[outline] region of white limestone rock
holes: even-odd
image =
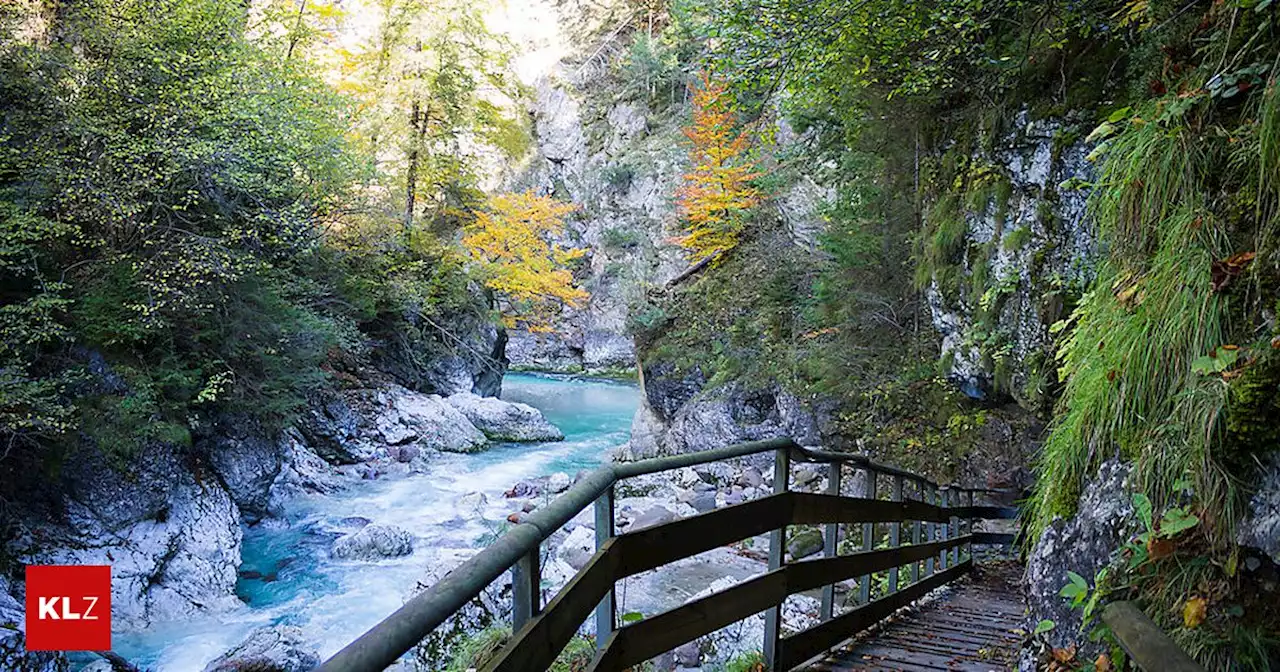
[[[334,542],[332,549],[333,556],[341,559],[366,561],[405,556],[413,553],[413,538],[410,533],[393,525],[381,524],[370,524],[353,533],[340,538]]]
[[[469,393],[451,395],[445,401],[464,416],[490,440],[519,442],[556,441],[565,439],[563,432],[547,421],[539,410],[526,404],[509,402],[489,397],[482,397]]]

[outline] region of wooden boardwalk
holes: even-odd
[[[1021,630],[1025,608],[1018,585],[1021,569],[1017,563],[1007,562],[977,564],[972,574],[953,584],[936,599],[903,611],[833,652],[825,660],[805,668],[815,672],[871,671],[1004,670],[1016,668],[1017,653],[1023,636]]]

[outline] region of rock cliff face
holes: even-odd
[[[375,369],[388,375],[397,383],[411,389],[442,395],[471,392],[484,396],[496,396],[501,391],[501,381],[507,366],[507,335],[505,330],[493,324],[486,310],[487,301],[481,289],[474,286],[470,289],[475,301],[468,310],[455,312],[435,320],[410,316],[409,333],[383,334],[374,344],[372,363]]]
[[[85,447],[70,460],[47,497],[18,518],[24,523],[19,537],[7,546],[22,564],[110,564],[113,568],[113,624],[125,628],[143,627],[150,622],[183,618],[201,610],[225,608],[235,604],[234,588],[241,544],[240,511],[211,466],[192,453],[171,445],[159,444],[150,447],[122,471],[91,447]]]
[[[697,371],[680,375],[667,365],[659,365],[644,372],[645,401],[633,420],[631,441],[616,452],[619,459],[631,460],[710,449],[747,441],[790,436],[802,445],[821,446],[824,417],[829,410],[816,400],[802,400],[776,385],[752,390],[737,382],[712,389],[705,389],[706,382]]]
[[[592,295],[585,307],[567,312],[550,335],[513,331],[507,348],[512,365],[566,371],[634,367],[635,355],[627,331],[628,307],[648,283],[662,283],[679,273],[684,266],[678,248],[664,241],[672,235],[674,208],[671,198],[686,161],[679,141],[678,120],[650,109],[645,103],[615,99],[605,79],[574,79],[567,68],[559,67],[538,80],[531,110],[535,124],[536,151],[525,171],[514,179],[516,188],[531,188],[580,205],[582,209],[568,222],[567,243],[588,249],[587,261],[577,280]]]
[[[669,240],[680,232],[674,196],[688,167],[687,142],[680,129],[689,122],[689,108],[680,102],[644,101],[621,93],[621,84],[607,75],[559,67],[538,80],[532,104],[536,150],[527,168],[512,181],[517,189],[531,188],[580,205],[582,210],[569,222],[568,243],[587,249],[587,262],[578,280],[592,295],[585,308],[567,311],[552,334],[511,333],[507,351],[513,366],[567,371],[596,370],[636,366],[636,356],[629,333],[630,310],[650,287],[662,286],[688,267],[681,249]],[[798,247],[814,252],[824,222],[817,213],[818,205],[832,192],[805,175],[783,188],[779,201],[780,221]],[[776,139],[782,149],[803,141],[784,121],[777,128]]]
[[[951,362],[950,375],[969,395],[982,398],[995,391],[1013,396],[1027,407],[1043,403],[1053,368],[1049,327],[1069,314],[1072,299],[1092,280],[1097,246],[1086,212],[1087,190],[1074,187],[1092,178],[1092,166],[1085,158],[1090,148],[1078,138],[1078,124],[1073,120],[1029,120],[1024,112],[1013,120],[1013,131],[1003,136],[990,153],[974,157],[1003,183],[978,209],[964,212],[964,253],[958,270],[959,288],[934,280],[926,292],[933,323],[942,338],[941,356]]]
[[[25,646],[24,604],[10,594],[8,581],[0,578],[0,669],[10,672],[66,672],[69,668],[69,664],[64,654],[57,652],[27,652]]]
[[[1048,644],[1059,648],[1080,642],[1082,611],[1072,609],[1060,595],[1061,588],[1068,583],[1068,571],[1074,572],[1092,583],[1098,571],[1112,563],[1112,553],[1134,533],[1134,511],[1126,480],[1130,469],[1114,459],[1103,464],[1098,473],[1084,489],[1078,513],[1070,519],[1059,519],[1049,526],[1033,549],[1027,561],[1026,586],[1030,614],[1028,632],[1043,619],[1055,622],[1054,629],[1044,634]],[[1092,660],[1101,649],[1097,645],[1081,650],[1081,660]]]

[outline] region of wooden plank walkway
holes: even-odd
[[[1022,569],[1016,562],[980,563],[970,575],[956,582],[934,600],[901,612],[831,653],[822,661],[805,668],[814,672],[877,671],[924,671],[947,670],[986,671],[1015,669],[1021,639],[1025,607],[1018,584]]]

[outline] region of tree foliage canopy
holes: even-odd
[[[745,214],[761,201],[761,192],[752,183],[759,175],[755,161],[746,154],[751,144],[748,131],[739,127],[732,107],[727,84],[705,72],[693,94],[693,122],[683,131],[690,143],[690,170],[683,176],[683,183],[676,195],[679,211],[685,222],[685,234],[676,240],[689,251],[694,262],[721,255],[737,246],[744,223]]]
[[[465,227],[462,243],[479,265],[486,286],[501,295],[507,303],[508,311],[503,319],[509,327],[522,326],[533,331],[548,331],[551,327],[551,320],[563,306],[581,307],[588,297],[586,292],[574,286],[572,272],[565,267],[585,254],[585,249],[564,247],[551,240],[564,231],[563,217],[576,210],[575,206],[528,191],[495,195],[490,199],[488,209],[479,212],[473,222]]]
[[[283,425],[336,369],[364,366],[375,349],[401,343],[433,348],[442,314],[486,314],[449,239],[438,234],[472,217],[482,156],[490,147],[519,145],[523,129],[507,119],[502,96],[515,95],[501,45],[467,3],[385,0],[367,37],[337,39],[349,18],[338,3],[222,0],[87,0],[71,3],[16,3],[0,7],[0,439],[33,457],[86,436],[104,448],[128,453],[156,440],[186,442],[221,414],[237,413],[268,428]],[[415,185],[417,208],[404,196]]]

